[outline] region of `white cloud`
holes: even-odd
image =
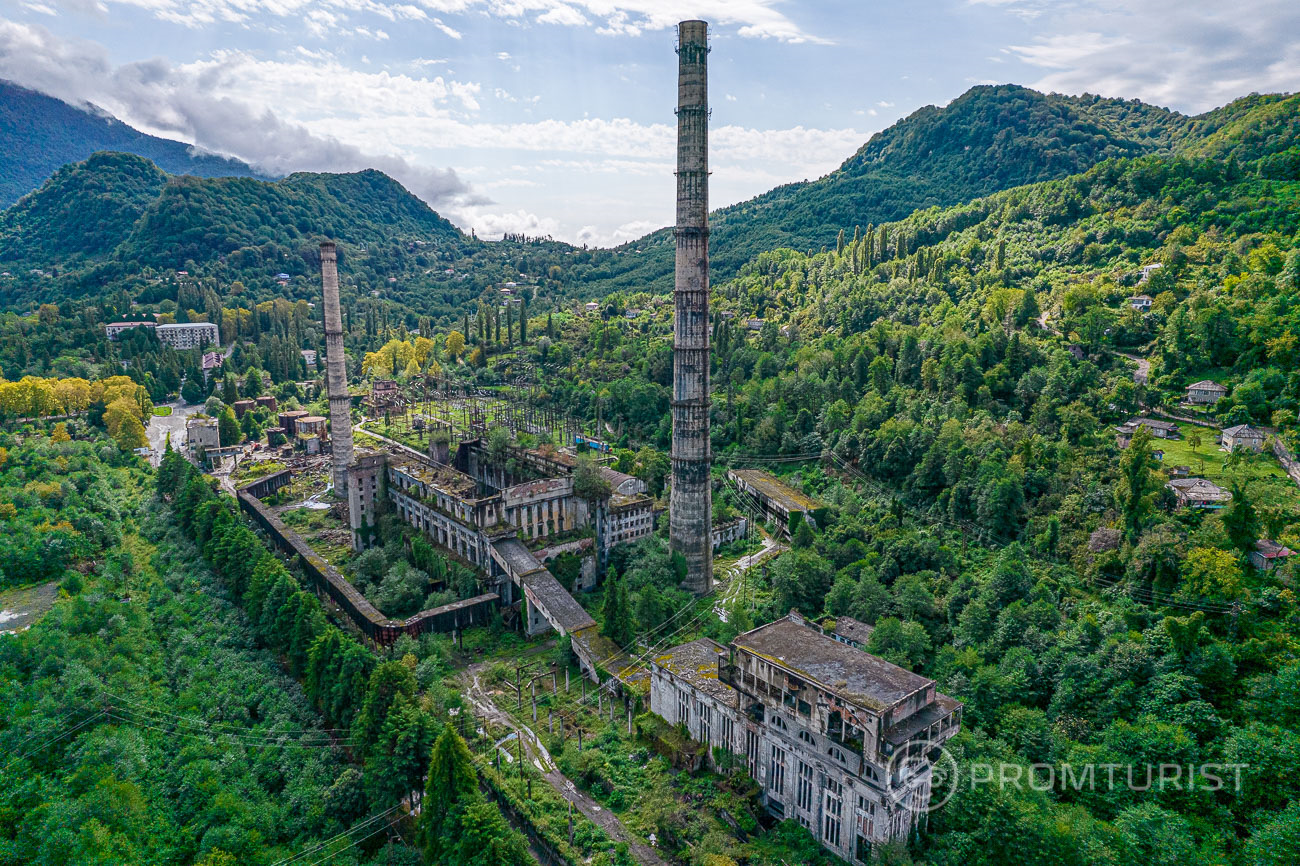
[[[551,24],[574,27],[587,26],[590,22],[581,12],[569,5],[561,4],[554,7],[537,18],[539,23]]]
[[[662,227],[650,221],[638,220],[624,223],[611,231],[604,230],[594,225],[586,225],[581,227],[576,234],[576,243],[604,247],[620,245],[641,237]]]
[[[1202,0],[1085,0],[1068,8],[1035,38],[1009,47],[1010,55],[1045,72],[1033,85],[1041,89],[1075,93],[1086,91],[1114,97],[1137,98],[1191,112],[1205,111],[1251,91],[1292,91],[1300,89],[1300,5],[1291,0],[1240,0],[1232,5]]]
[[[367,155],[361,148],[330,135],[317,134],[263,106],[255,106],[219,91],[223,72],[244,55],[229,55],[200,67],[173,66],[161,59],[113,66],[103,48],[93,43],[61,41],[44,29],[0,20],[0,76],[77,105],[94,105],[145,131],[191,142],[204,150],[239,157],[270,173],[304,170],[348,172],[372,167],[388,173],[433,206],[449,208],[484,203],[453,171],[418,166],[397,155]],[[432,91],[451,99],[455,93],[439,80],[425,83]],[[275,64],[278,71],[319,69],[305,62]],[[328,82],[318,77],[313,87],[328,87]]]
[[[427,12],[447,15],[474,12],[515,23],[538,23],[571,27],[588,27],[597,24],[596,33],[635,36],[643,32],[669,30],[682,19],[700,17],[717,27],[734,29],[741,37],[771,39],[795,43],[829,41],[809,33],[778,9],[783,0],[418,0],[418,4],[370,0],[105,0],[97,5],[113,4],[140,8],[165,21],[196,28],[222,22],[248,24],[260,16],[305,20],[314,33],[321,25],[324,13],[336,21],[359,15],[376,15],[392,22],[400,19],[428,23],[453,39],[461,38],[460,32]],[[67,7],[84,10],[89,0],[51,0]]]
[[[457,40],[462,39],[462,34],[458,31],[438,18],[434,18],[432,22],[435,27],[450,38]]]
[[[462,211],[460,216],[467,229],[472,228],[478,237],[485,239],[500,239],[504,233],[523,234],[532,237],[548,236],[555,237],[559,233],[560,225],[555,218],[543,217],[523,209],[509,212],[494,212],[481,208],[470,207]]]
[[[270,58],[242,51],[221,51],[181,65],[162,59],[114,65],[102,45],[61,39],[41,28],[0,21],[0,75],[76,104],[93,103],[144,131],[190,142],[205,150],[241,158],[275,175],[297,170],[350,171],[372,166],[386,172],[462,226],[489,237],[508,231],[596,243],[622,243],[670,218],[676,129],[672,123],[641,123],[625,117],[591,117],[490,122],[479,116],[483,88],[476,82],[457,80],[436,57],[379,69],[345,66],[331,50],[291,45]],[[825,174],[859,146],[867,135],[854,129],[759,129],[727,124],[711,131],[711,164],[715,173],[714,204],[721,205],[749,197],[777,183]],[[490,169],[475,173],[475,188],[451,171],[423,166],[462,162],[479,166],[479,154]],[[536,103],[540,95],[523,98],[488,85],[493,100]],[[495,206],[482,193],[509,199]]]

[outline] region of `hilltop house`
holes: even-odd
[[[1261,571],[1270,571],[1282,564],[1290,557],[1295,556],[1296,552],[1267,539],[1260,539],[1255,544],[1255,549],[1249,553],[1249,560],[1254,567]]]
[[[1176,439],[1180,436],[1178,427],[1175,423],[1142,417],[1137,417],[1128,421],[1116,428],[1117,434],[1117,442],[1120,448],[1127,448],[1138,429],[1144,427],[1148,429],[1154,438],[1167,439]]]
[[[1230,452],[1240,449],[1256,452],[1262,451],[1265,439],[1264,433],[1248,425],[1243,424],[1223,429],[1221,436],[1221,445]]]
[[[1131,308],[1140,312],[1148,312],[1152,306],[1153,298],[1148,295],[1142,294],[1133,297],[1129,297],[1127,301]]]
[[[1155,271],[1163,267],[1162,263],[1157,262],[1142,266],[1141,271],[1141,276],[1137,285],[1145,284],[1150,278]]]
[[[1186,402],[1193,404],[1206,405],[1215,404],[1227,394],[1228,388],[1210,380],[1203,380],[1187,387]]]
[[[1164,486],[1173,490],[1179,507],[1185,508],[1216,509],[1224,507],[1232,498],[1232,493],[1203,478],[1175,478]]]

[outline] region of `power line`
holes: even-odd
[[[400,808],[400,803],[385,811],[372,816],[348,829],[337,834],[333,837],[322,842],[295,855],[277,861],[271,866],[287,866],[294,861],[318,852],[332,843],[376,821],[389,815]]]
[[[26,752],[5,765],[0,771],[6,771],[15,764],[24,759],[40,751],[58,741],[68,736],[99,718],[107,714],[101,710],[65,732],[43,743],[39,746]]]
[[[89,708],[90,707],[82,706],[65,711],[53,717],[42,719],[42,728],[26,736],[6,753],[12,754],[22,748],[25,744],[38,737],[43,736],[60,727],[68,718]]]
[[[247,727],[235,722],[214,722],[199,718],[166,711],[155,707],[149,703],[131,699],[111,692],[100,687],[101,693],[117,701],[145,708],[149,712],[167,716],[178,719],[182,721],[207,727],[217,727],[221,726],[237,728],[242,731],[250,731]],[[313,728],[307,729],[272,730],[255,732],[269,736],[281,734],[350,733],[350,729],[335,728]]]
[[[137,711],[119,707],[104,711],[109,716],[123,723],[146,728],[170,735],[186,737],[205,742],[211,742],[212,738],[227,737],[235,744],[250,746],[268,746],[314,748],[328,748],[345,747],[355,745],[352,740],[334,740],[326,742],[305,742],[300,739],[286,742],[277,737],[266,737],[254,734],[241,735],[226,731],[211,731],[206,734],[184,729],[178,726],[166,727],[151,722],[162,722]]]

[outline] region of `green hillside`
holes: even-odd
[[[6,207],[37,188],[63,166],[85,160],[97,151],[119,151],[143,156],[170,173],[204,176],[251,176],[257,174],[249,165],[236,160],[196,152],[190,145],[145,134],[101,112],[79,108],[52,97],[0,80],[0,152],[5,156],[0,162],[0,207]]]
[[[1074,174],[1108,158],[1169,151],[1186,135],[1190,121],[1180,114],[1134,101],[1045,94],[1016,85],[976,86],[945,107],[926,106],[877,134],[834,172],[814,181],[784,185],[745,202],[720,209],[711,215],[711,262],[718,282],[735,274],[741,265],[762,251],[783,246],[812,251],[835,243],[839,229],[900,219],[916,209],[954,204],[1010,187]],[[611,272],[612,287],[665,286],[672,275],[672,231],[663,230],[619,248],[628,258],[621,272]]]
[[[820,623],[847,615],[874,627],[866,650],[924,675],[963,704],[962,733],[947,744],[960,784],[905,850],[885,850],[881,862],[938,865],[1178,863],[1200,866],[1278,866],[1293,863],[1300,830],[1300,714],[1300,620],[1294,563],[1263,572],[1248,557],[1262,537],[1300,550],[1300,490],[1271,453],[1222,452],[1215,428],[1181,424],[1182,438],[1169,443],[1140,434],[1122,450],[1113,429],[1134,415],[1192,411],[1179,406],[1187,384],[1209,377],[1228,388],[1226,399],[1198,418],[1214,426],[1249,424],[1300,452],[1300,180],[1294,98],[1262,97],[1163,132],[1155,153],[1109,159],[1063,178],[1019,186],[855,232],[850,220],[825,251],[767,249],[713,288],[712,422],[716,518],[754,509],[725,479],[726,468],[764,468],[826,505],[815,531],[801,525],[787,552],[746,575],[724,622],[698,630],[718,641],[796,610]],[[659,484],[669,470],[672,310],[649,290],[607,298],[605,320],[570,319],[554,344],[524,352],[529,361],[563,356],[563,370],[541,382],[538,402],[601,423],[618,468]],[[666,622],[682,605],[664,542],[654,539],[616,565],[636,633]],[[1222,509],[1182,508],[1166,484],[1177,464],[1224,487],[1233,497]],[[672,841],[684,850],[709,838],[707,810],[675,824]],[[1181,787],[1145,785],[1146,767],[1163,762],[1187,766]],[[1207,784],[1216,764],[1249,764],[1223,787]],[[974,783],[984,771],[1029,778],[1038,786]],[[1150,383],[1139,383],[1122,351],[1151,361]],[[1098,784],[1071,787],[1061,773],[1090,767]],[[1106,766],[1133,771],[1133,784],[1105,785]],[[1138,293],[1154,297],[1151,311],[1135,311],[1127,300]],[[480,385],[501,381],[492,368],[471,372]],[[649,311],[627,321],[621,309]],[[736,579],[724,557],[718,571]]]
[[[85,259],[101,258],[110,254],[132,230],[136,222],[156,200],[168,182],[168,176],[146,159],[123,153],[96,153],[84,162],[62,166],[38,193],[25,197],[0,216],[0,262],[52,261],[65,268]]]
[[[453,228],[396,184],[372,171],[350,176],[300,175],[270,185],[240,178],[174,180],[142,215],[139,232],[122,232],[119,223],[107,223],[103,234],[120,233],[123,242],[110,255],[101,241],[83,243],[44,235],[34,227],[51,212],[73,206],[78,182],[89,199],[116,195],[117,180],[93,181],[94,173],[124,170],[125,164],[98,161],[33,194],[35,201],[3,218],[4,230],[16,240],[5,259],[47,269],[90,268],[96,255],[112,263],[67,281],[73,293],[111,285],[141,266],[196,270],[217,278],[273,288],[257,278],[280,271],[279,262],[298,262],[309,239],[329,233],[356,245],[384,245],[372,278],[383,283],[396,276],[403,301],[430,313],[444,304],[420,298],[463,297],[463,283],[448,288],[426,273],[435,264],[454,267],[465,255],[487,259],[497,280],[547,273],[556,293],[595,296],[619,289],[668,288],[674,249],[670,230],[662,230],[613,250],[582,251],[562,244],[532,244],[522,251],[486,248],[457,235]],[[1140,102],[1043,94],[1020,86],[976,87],[945,107],[926,107],[875,136],[837,170],[816,181],[782,186],[751,200],[717,211],[712,217],[712,257],[716,281],[722,282],[760,252],[782,246],[811,251],[835,243],[840,229],[899,219],[919,208],[950,205],[1018,185],[1075,174],[1105,159],[1171,151],[1210,126]],[[413,240],[440,245],[435,256],[421,249],[424,264],[402,262]],[[116,205],[87,202],[89,211],[111,206],[123,214],[139,207],[136,199]],[[87,255],[72,262],[64,261],[70,246]],[[1217,129],[1241,112],[1225,110]],[[522,256],[528,268],[514,268]]]

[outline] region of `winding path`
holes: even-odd
[[[722,569],[719,583],[725,583],[725,587],[720,594],[713,610],[722,622],[727,622],[727,608],[743,591],[745,584],[745,572],[754,567],[772,558],[789,548],[764,534],[761,550],[742,557]]]
[[[653,849],[633,836],[616,815],[603,807],[559,771],[550,754],[534,731],[498,707],[480,682],[479,676],[487,666],[486,662],[470,665],[466,672],[471,682],[464,695],[478,717],[513,730],[520,739],[529,760],[541,774],[544,780],[564,799],[572,803],[577,810],[602,829],[615,841],[626,843],[630,852],[637,862],[651,866],[670,866],[668,862]]]
[[[1104,350],[1112,354],[1133,361],[1138,365],[1133,375],[1134,381],[1137,384],[1144,385],[1148,383],[1151,366],[1151,362],[1144,357],[1119,351],[1112,349]]]

